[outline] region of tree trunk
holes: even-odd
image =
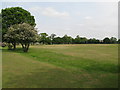
[[[13,47],[13,50],[17,49],[16,48],[16,42],[14,42],[12,43]]]
[[[21,43],[23,49],[24,49],[24,45]]]
[[[14,43],[13,48],[15,51],[16,47],[16,43]]]
[[[29,43],[27,44],[22,44],[22,47],[24,52],[28,52],[29,47]]]

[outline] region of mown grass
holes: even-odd
[[[3,87],[11,87],[18,88],[16,87],[42,88],[114,88],[118,87],[118,45],[111,44],[81,44],[79,45],[43,45],[31,46],[31,47],[28,53],[23,53],[21,49],[17,49],[16,51],[9,51],[5,49],[3,49]]]

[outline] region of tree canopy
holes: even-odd
[[[113,37],[110,38],[106,37],[102,40],[97,39],[95,38],[91,38],[89,39],[85,37],[81,37],[78,35],[74,38],[70,36],[66,35],[62,36],[64,37],[59,37],[55,34],[56,37],[55,37],[51,39],[51,37],[52,33],[50,36],[46,33],[40,33],[39,36],[40,40],[39,38],[39,43],[44,44],[51,44],[50,42],[52,42],[52,44],[110,44],[114,44],[120,42],[120,40],[117,41],[117,38]]]
[[[8,31],[5,35],[5,38],[8,40],[5,40],[9,43],[12,43],[17,42],[21,44],[24,52],[27,52],[29,48],[30,43],[36,41],[37,37],[37,30],[32,26],[26,23],[22,23],[24,24],[17,24],[13,25],[10,27],[9,27]]]
[[[109,44],[111,42],[109,38],[107,37],[103,39],[103,43]]]
[[[35,22],[34,16],[31,15],[29,11],[22,9],[24,8],[18,7],[10,7],[12,8],[8,8],[2,9],[2,34],[3,36],[6,32],[7,33],[8,29],[11,25],[25,23],[31,24],[29,25],[34,26],[36,25]]]

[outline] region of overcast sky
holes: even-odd
[[[110,37],[115,36],[113,37],[118,37],[118,9],[117,2],[6,2],[2,3],[2,8],[13,7],[19,6],[29,11],[35,18],[37,26],[39,33],[41,33],[45,32],[49,34],[54,33],[59,36],[62,36],[66,34],[71,36],[74,37],[77,35],[79,35],[82,37],[93,38],[102,39],[105,37]]]

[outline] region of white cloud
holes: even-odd
[[[70,16],[68,12],[60,12],[51,7],[50,7],[43,9],[42,14],[46,16],[55,17],[69,17]]]
[[[27,9],[34,15],[37,15],[41,13],[39,12],[43,9],[40,7],[32,7]]]
[[[65,12],[60,12],[55,9],[51,7],[45,7],[47,8],[41,7],[31,7],[33,8],[29,8],[29,12],[30,11],[34,14],[40,14],[45,16],[54,17],[62,18],[66,18],[70,17],[70,14],[69,13],[64,11]]]
[[[84,24],[77,24],[77,26],[84,26]]]
[[[91,19],[93,18],[90,16],[87,16],[84,18],[88,20]]]
[[[29,10],[36,11],[42,10],[42,7],[33,7],[29,8]]]

